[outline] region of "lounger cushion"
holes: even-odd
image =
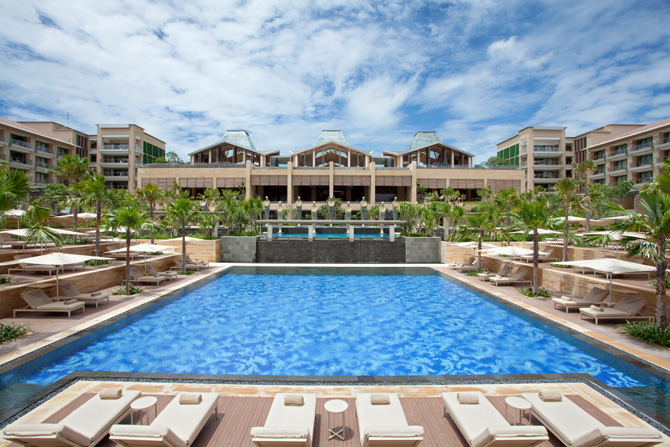
[[[479,402],[479,398],[478,394],[474,393],[458,393],[457,396],[458,400],[460,404],[478,404]]]
[[[477,446],[482,446],[490,444],[492,440],[496,439],[505,440],[542,437],[543,436],[547,436],[547,430],[542,426],[511,426],[492,426],[488,427],[478,436],[473,439],[472,445]]]
[[[165,439],[171,444],[178,447],[185,447],[187,444],[177,436],[175,434],[169,427],[152,425],[114,425],[110,430],[110,439],[116,439],[150,438]]]
[[[106,388],[100,391],[100,399],[117,399],[121,397],[122,395],[122,389],[120,388]]]
[[[546,402],[550,402],[561,401],[562,399],[562,394],[558,391],[549,390],[545,390],[538,393],[539,398]]]
[[[39,424],[12,424],[6,427],[2,433],[5,438],[9,440],[28,439],[48,439],[60,436],[82,446],[88,445],[92,439],[61,423],[55,424],[37,423]]]
[[[36,308],[36,310],[44,311],[75,310],[80,308],[84,306],[84,303],[77,301],[77,302],[69,304],[62,302],[54,302],[47,304],[41,305]]]
[[[251,436],[255,438],[287,439],[307,439],[310,435],[310,430],[306,427],[302,428],[296,427],[253,427],[251,430]]]
[[[598,427],[574,440],[572,447],[586,447],[600,444],[604,441],[617,441],[622,442],[629,440],[633,443],[641,443],[641,441],[648,440],[647,442],[661,442],[662,438],[659,432],[652,428],[636,427],[602,426]]]
[[[284,405],[289,406],[300,406],[304,405],[304,399],[302,395],[298,394],[286,394],[284,397]]]
[[[394,438],[409,438],[422,436],[424,432],[423,426],[386,427],[372,426],[370,427],[366,427],[364,434],[367,438],[375,437]]]
[[[219,395],[216,393],[202,393],[202,401],[198,404],[179,404],[182,392],[176,398],[172,400],[150,425],[160,427],[162,426],[169,427],[175,435],[189,445],[194,441],[203,426],[208,419],[208,415],[213,413],[218,401]]]
[[[183,393],[180,395],[179,402],[181,404],[199,404],[202,400],[202,395],[199,393]]]
[[[370,397],[370,401],[372,405],[388,405],[390,404],[390,400],[388,394],[372,394]]]

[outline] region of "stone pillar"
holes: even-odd
[[[314,240],[315,226],[315,224],[309,224],[308,227],[308,239],[310,242]]]
[[[352,242],[354,241],[354,226],[349,224],[347,224],[347,232],[349,237],[349,241]]]
[[[390,225],[389,234],[389,238],[390,242],[394,242],[395,238],[394,232],[395,234],[395,225]]]
[[[245,172],[245,200],[249,200],[251,196],[250,197],[251,183],[251,179],[252,165],[250,161],[246,161]]]
[[[410,200],[413,204],[417,202],[417,188],[416,184],[417,180],[416,175],[416,161],[415,161],[410,164],[411,176],[411,181]]]
[[[287,173],[287,202],[288,208],[289,210],[293,202],[293,183],[292,178],[293,164],[290,160],[287,165],[286,171]]]
[[[331,162],[329,162],[329,197],[334,197],[334,164],[331,160]]]
[[[268,241],[272,241],[273,237],[273,225],[271,224],[267,224],[267,237]]]
[[[370,164],[370,189],[369,194],[370,204],[371,206],[375,206],[376,202],[376,165],[373,161]]]

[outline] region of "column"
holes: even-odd
[[[376,165],[373,161],[370,164],[370,187],[369,198],[371,206],[375,206],[376,202]]]
[[[416,203],[417,201],[416,171],[416,161],[415,161],[410,164],[411,178],[411,185],[410,200],[412,203]]]
[[[245,200],[251,199],[250,198],[251,182],[251,178],[252,166],[251,162],[246,162],[245,183]]]
[[[290,209],[293,202],[293,185],[292,176],[293,164],[290,160],[287,164],[286,172],[287,174],[287,201],[288,209]]]
[[[272,241],[273,235],[273,225],[271,224],[267,224],[267,239],[268,241]]]
[[[331,160],[331,162],[329,162],[329,197],[334,197],[334,164]]]
[[[390,242],[394,242],[395,238],[394,234],[395,232],[395,225],[390,225],[389,236],[389,238]]]

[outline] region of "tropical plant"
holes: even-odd
[[[596,170],[596,163],[592,160],[586,160],[578,164],[574,162],[572,166],[573,170],[573,174],[580,185],[586,186],[587,184],[588,176]]]
[[[495,231],[494,229],[497,223],[496,215],[493,208],[488,208],[479,213],[467,215],[465,218],[467,224],[457,231],[456,239],[466,241],[474,237],[474,241],[478,243],[477,266],[477,270],[481,270],[481,253],[483,241],[487,236]],[[494,238],[497,238],[494,233]]]
[[[28,333],[31,329],[28,325],[22,324],[14,324],[16,323],[4,324],[0,323],[0,343],[15,340],[15,339]]]
[[[81,181],[88,177],[89,173],[88,166],[89,160],[78,155],[64,155],[53,170],[56,177],[67,182],[70,187],[72,183],[76,183]],[[78,215],[80,204],[78,200],[79,194],[73,193],[72,200],[68,200],[68,206],[71,207],[73,215],[73,231],[77,231]]]
[[[167,215],[179,222],[181,228],[182,244],[182,270],[185,270],[186,260],[187,255],[186,250],[186,226],[187,224],[196,220],[199,214],[196,209],[196,203],[188,197],[181,197],[168,203],[167,210]]]
[[[53,243],[59,248],[63,242],[63,237],[48,226],[51,210],[45,206],[33,204],[27,208],[23,218],[27,223],[26,242],[39,243],[42,255],[44,243]]]
[[[0,165],[0,215],[4,216],[6,211],[15,207],[20,202],[25,200],[29,194],[29,178],[27,174],[20,170],[10,170],[8,165]]]
[[[106,180],[104,176],[100,174],[94,174],[94,175],[80,182],[73,185],[73,189],[82,196],[82,203],[95,209],[96,216],[95,225],[96,230],[95,235],[95,251],[97,256],[100,256],[100,231],[102,219],[103,205],[108,195],[108,190],[106,186]]]
[[[398,203],[397,210],[400,220],[404,220],[401,231],[403,235],[408,235],[413,233],[416,228],[419,215],[419,206],[410,202],[403,201]]]
[[[37,199],[36,203],[47,206],[53,210],[57,212],[59,208],[58,206],[69,194],[68,188],[64,184],[60,183],[53,183],[45,185],[44,194]]]
[[[518,227],[527,233],[533,231],[533,292],[537,294],[539,275],[539,237],[538,228],[547,228],[551,214],[547,205],[548,201],[546,197],[542,196],[537,196],[534,200],[528,201],[520,201],[517,212],[512,211],[507,214],[511,219],[513,225]]]
[[[453,204],[448,206],[450,207],[446,210],[446,219],[448,224],[447,233],[448,233],[445,237],[446,240],[452,240],[452,229],[457,229],[465,215],[465,209],[458,205]]]
[[[130,257],[131,235],[133,231],[140,231],[144,227],[148,220],[148,216],[138,208],[129,206],[111,212],[108,216],[108,224],[111,228],[118,229],[125,226],[126,252],[126,276],[125,287],[126,295],[130,295]]]
[[[529,297],[537,297],[550,298],[552,297],[552,293],[547,289],[543,287],[539,287],[536,292],[531,288],[524,288],[519,292],[523,295]]]
[[[563,231],[563,240],[562,261],[568,261],[568,245],[570,233],[570,223],[568,219],[570,212],[577,200],[579,182],[576,182],[569,178],[565,178],[558,181],[554,187],[554,190],[556,194],[561,201],[562,208],[564,212]]]
[[[499,213],[504,216],[512,210],[519,200],[518,190],[514,187],[509,189],[503,189],[498,191],[493,200],[493,202],[497,208]],[[510,245],[511,241],[511,236],[509,232],[507,232],[507,244]],[[506,222],[505,223],[508,227],[511,225],[511,221],[509,217],[505,217]]]
[[[624,332],[632,336],[640,339],[648,343],[657,345],[666,348],[670,348],[670,326],[662,327],[656,325],[651,322],[646,321],[634,322],[628,321],[624,324],[619,326]]]
[[[145,187],[137,190],[136,192],[138,196],[149,206],[149,215],[152,222],[154,222],[154,213],[156,205],[165,195],[164,191],[160,188],[152,183],[148,183]],[[152,229],[150,232],[151,240],[151,244],[155,243],[154,242],[154,232]]]

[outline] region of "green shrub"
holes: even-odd
[[[548,289],[541,287],[538,288],[536,293],[533,292],[533,288],[532,287],[528,287],[521,290],[520,293],[525,296],[530,297],[538,297],[551,298],[552,296],[551,292]]]
[[[485,271],[481,270],[477,270],[473,271],[469,271],[465,273],[467,273],[467,275],[475,277],[480,273],[482,273]]]
[[[11,341],[29,332],[31,328],[27,325],[19,324],[4,324],[0,323],[0,343],[3,343],[7,341]]]
[[[85,261],[85,265],[88,266],[96,266],[107,265],[113,262],[114,261],[98,260],[87,260],[89,261]]]
[[[126,291],[124,286],[120,288],[112,291],[110,294],[111,295],[117,296],[122,295],[126,295]],[[143,289],[132,286],[129,289],[129,295],[132,295],[140,293],[144,290]]]
[[[9,276],[9,275],[6,276],[0,275],[0,284],[13,282],[13,276]]]
[[[653,279],[649,280],[650,285],[651,285],[655,287],[657,285],[657,281],[656,279]],[[670,277],[666,277],[666,289],[670,289]]]
[[[634,322],[629,321],[619,326],[624,332],[634,337],[642,340],[648,343],[667,348],[670,348],[670,326],[663,328],[657,326],[651,322],[646,321]]]
[[[247,231],[235,232],[231,231],[225,236],[259,236],[260,234],[259,232],[253,231]]]
[[[564,265],[550,264],[550,266],[556,268],[571,269],[574,267],[570,265]]]
[[[190,275],[194,273],[194,271],[178,271],[178,275]]]

